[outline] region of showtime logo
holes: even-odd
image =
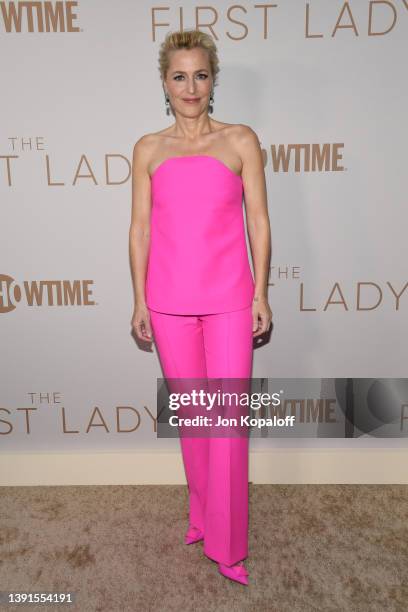
[[[74,21],[78,18],[74,11],[79,2],[72,1],[58,1],[54,2],[48,1],[41,2],[37,1],[27,1],[15,2],[12,1],[8,2],[0,2],[0,10],[6,33],[20,33],[23,31],[44,33],[42,32],[79,32],[80,28],[74,25]]]
[[[271,159],[273,171],[287,173],[292,168],[296,173],[303,172],[341,172],[345,170],[344,166],[340,163],[342,159],[342,150],[344,147],[344,143],[306,143],[304,144],[287,144],[271,145]]]
[[[44,280],[24,281],[18,285],[12,277],[0,273],[0,314],[10,312],[14,310],[20,302],[24,301],[27,306],[92,306],[97,304],[92,299],[92,292],[91,287],[93,280]]]

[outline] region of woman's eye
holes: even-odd
[[[196,76],[200,77],[204,77],[204,79],[208,78],[208,75],[204,73],[200,73]],[[184,78],[184,76],[182,75],[177,75],[173,78],[176,80],[179,80]]]

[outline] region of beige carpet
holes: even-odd
[[[0,591],[10,590],[75,592],[77,604],[70,606],[0,606],[0,610],[77,610],[82,612],[157,611],[321,612],[408,612],[408,487],[401,485],[250,485],[250,554],[247,564],[250,575],[250,586],[246,587],[229,581],[218,573],[216,564],[202,554],[202,543],[186,546],[183,539],[187,524],[187,490],[185,486],[83,486],[61,487],[1,487],[0,492]]]

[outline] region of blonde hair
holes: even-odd
[[[184,31],[169,32],[160,47],[159,56],[159,71],[162,80],[165,80],[169,66],[169,52],[174,50],[185,49],[201,48],[205,49],[208,53],[209,60],[214,87],[216,85],[217,75],[219,71],[219,63],[216,46],[212,38],[207,34],[198,30],[186,30]]]

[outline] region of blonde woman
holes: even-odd
[[[142,136],[134,146],[132,177],[132,214],[130,232],[130,251],[135,297],[132,326],[140,340],[155,343],[165,378],[251,378],[253,338],[265,333],[271,325],[272,313],[268,303],[267,288],[271,243],[262,152],[256,133],[246,125],[225,123],[208,116],[213,112],[214,92],[219,66],[216,47],[211,37],[199,30],[169,33],[160,48],[159,66],[167,112],[174,114],[174,123],[164,130]],[[203,540],[204,555],[218,563],[219,572],[232,580],[248,585],[248,573],[243,561],[248,557],[248,436],[180,438],[189,494],[189,526],[184,540],[188,545]],[[243,213],[243,196],[255,278],[252,274],[247,251]]]

